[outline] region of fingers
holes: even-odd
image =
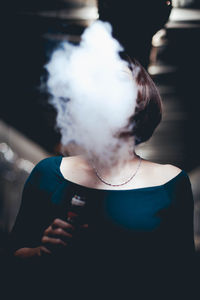
[[[75,227],[71,224],[67,222],[57,218],[53,222],[44,232],[43,236],[41,240],[42,244],[41,249],[43,253],[47,254],[51,254],[58,249],[58,250],[71,244],[72,239],[73,235],[71,234],[79,235],[83,229],[84,231],[88,228],[88,224],[81,224],[79,228],[81,229],[81,231],[77,228],[75,231]]]
[[[66,231],[61,228],[56,228],[58,229],[54,229],[53,234],[55,236],[67,237],[72,238],[72,234]]]
[[[56,249],[60,249],[62,247],[66,247],[69,243],[72,238],[72,234],[67,231],[72,231],[74,228],[71,224],[57,218],[53,222],[44,232],[42,239],[41,238],[42,245],[44,248],[44,252],[50,254],[56,250]]]
[[[52,226],[50,226],[44,231],[44,235],[46,236],[53,237],[67,237],[72,238],[72,234],[68,232],[61,228],[57,228],[53,229]]]
[[[39,256],[41,256],[45,254],[48,255],[52,254],[50,250],[44,246],[40,246],[40,251]]]
[[[57,219],[54,220],[52,226],[52,228],[58,228],[58,227],[63,229],[65,230],[70,229],[74,230],[75,229],[74,226],[69,223],[66,222],[62,220],[57,218]]]
[[[42,243],[43,245],[48,247],[49,243],[51,245],[55,245],[53,246],[58,245],[67,246],[67,243],[63,241],[63,240],[59,238],[55,238],[47,236],[43,236],[41,242],[42,240]]]

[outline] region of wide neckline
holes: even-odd
[[[58,171],[62,179],[67,182],[78,186],[82,188],[84,188],[97,191],[112,192],[110,191],[115,192],[131,191],[148,190],[152,190],[162,188],[166,185],[170,184],[171,183],[177,179],[178,177],[184,173],[184,170],[182,170],[174,177],[166,182],[166,183],[159,185],[143,187],[139,188],[129,189],[116,190],[112,189],[99,189],[86,186],[79,184],[75,182],[68,180],[70,179],[65,178],[60,169],[63,157],[64,156],[58,156],[58,158],[60,158],[58,165]]]

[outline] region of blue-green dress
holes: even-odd
[[[194,252],[193,225],[193,199],[189,177],[183,170],[176,176],[163,185],[127,190],[100,190],[84,187],[66,180],[60,171],[61,155],[42,160],[35,167],[26,182],[23,193],[21,207],[11,234],[11,251],[25,247],[37,247],[40,243],[43,232],[55,218],[66,219],[70,201],[75,194],[85,198],[87,204],[82,214],[85,222],[89,224],[88,230],[82,232],[66,250],[58,251],[58,255],[35,259],[32,267],[28,267],[25,272],[29,276],[36,273],[38,278],[48,285],[49,289],[54,285],[58,291],[65,291],[70,297],[98,299],[96,298],[113,299],[120,294],[126,295],[123,299],[127,299],[127,295],[146,294],[171,293],[176,286],[178,294],[180,286],[184,286],[191,275]]]

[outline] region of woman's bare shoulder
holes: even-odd
[[[178,167],[174,165],[168,164],[164,164],[166,165],[161,165],[159,172],[160,172],[160,177],[161,175],[164,179],[166,183],[167,182],[174,178],[180,173],[183,171]]]
[[[64,177],[68,179],[68,180],[75,181],[75,182],[80,180],[80,178],[82,178],[86,176],[91,170],[91,166],[89,166],[85,158],[81,156],[70,156],[68,157],[63,157],[60,166],[60,170]]]
[[[85,168],[83,167],[88,167],[88,165],[87,161],[83,156],[79,155],[75,156],[73,156],[63,157],[62,162],[62,163],[66,168],[70,168],[75,166],[80,168],[80,167]]]
[[[136,186],[140,187],[147,186],[152,186],[161,185],[166,183],[178,175],[182,170],[174,165],[168,164],[163,164],[157,163],[143,159],[141,167],[137,177],[134,183],[134,187]],[[72,181],[79,182],[80,178],[87,177],[91,179],[92,169],[85,159],[81,156],[71,156],[69,157],[63,157],[61,165],[61,171],[65,177]]]
[[[151,176],[152,183],[155,179],[155,183],[159,185],[160,184],[164,184],[172,179],[178,175],[182,170],[178,167],[174,165],[170,164],[162,164],[149,161],[145,160],[143,160],[143,168],[145,172],[150,179]]]

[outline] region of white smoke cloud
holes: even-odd
[[[65,41],[53,54],[50,61],[46,66],[49,76],[47,82],[47,86],[49,91],[52,96],[51,102],[57,111],[57,126],[60,130],[62,138],[60,139],[63,146],[75,145],[90,158],[96,157],[103,163],[109,165],[118,161],[126,160],[128,154],[134,150],[134,143],[133,138],[129,141],[125,141],[115,136],[127,123],[130,116],[134,114],[136,102],[137,88],[131,73],[127,67],[127,63],[120,58],[119,51],[123,50],[121,45],[111,35],[112,29],[110,24],[101,21],[97,21],[84,31],[79,46],[74,46]]]

